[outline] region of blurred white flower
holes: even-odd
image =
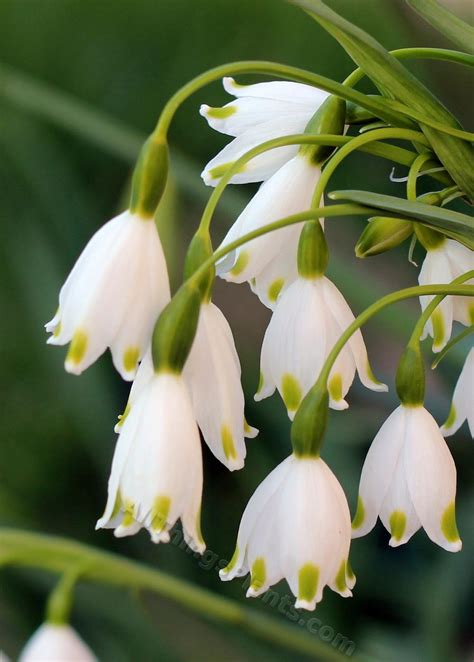
[[[417,530],[423,527],[430,539],[448,551],[455,552],[462,548],[455,519],[456,468],[450,452],[433,417],[423,406],[406,406],[400,405],[387,419],[376,436],[368,452],[361,474],[357,512],[353,522],[353,537],[360,537],[371,531],[379,517],[391,535],[389,544],[394,547],[406,543]]]
[[[192,549],[201,553],[205,548],[200,529],[200,515],[203,478],[202,469],[201,443],[187,388],[182,376],[171,373],[159,372],[143,385],[123,423],[115,450],[108,490],[108,499],[104,515],[97,523],[96,528],[114,528],[116,537],[136,534],[143,526],[149,531],[153,542],[169,542],[169,531],[181,517],[185,539]]]
[[[64,624],[61,625],[45,623],[39,627],[29,640],[20,654],[18,662],[97,662],[97,659],[91,650],[82,640],[71,626]]]
[[[343,296],[334,284],[323,275],[312,279],[299,277],[280,297],[264,337],[261,353],[261,372],[259,388],[255,400],[261,400],[272,395],[278,389],[286,405],[290,418],[294,417],[300,403],[316,380],[329,353],[338,338],[355,318]],[[351,337],[339,355],[331,371],[328,383],[331,408],[343,409],[348,406],[345,397],[352,383],[357,369],[361,382],[370,389],[377,391],[386,391],[387,387],[376,380],[371,371],[362,335],[359,329]]]
[[[316,111],[329,95],[325,92],[314,87],[303,84],[285,81],[275,81],[250,85],[239,85],[231,78],[223,78],[224,89],[238,99],[221,108],[212,108],[207,105],[202,105],[200,111],[211,127],[220,132],[235,138],[205,166],[202,176],[206,184],[215,186],[229,166],[251,149],[262,143],[275,138],[304,132],[306,126]],[[298,153],[299,145],[280,147],[269,151],[251,160],[242,172],[237,174],[231,179],[231,183],[243,183],[263,181],[271,177],[277,170]]]
[[[348,557],[351,538],[350,515],[345,495],[337,479],[322,459],[314,457],[301,458],[291,455],[273,470],[255,491],[244,512],[240,526],[234,555],[227,567],[220,571],[221,579],[225,580],[251,573],[251,584],[246,597],[255,597],[267,591],[269,587],[285,578],[296,598],[295,607],[313,610],[323,596],[323,590],[326,585],[343,596],[348,598],[355,583],[355,578],[348,563]]]
[[[275,231],[252,240],[230,253],[217,264],[216,271],[219,276],[230,282],[241,283],[249,280],[252,287],[264,304],[273,307],[279,295],[297,276],[297,254],[299,237],[304,223],[299,223]],[[320,175],[320,168],[313,163],[304,154],[298,154],[282,166],[269,180],[262,184],[258,191],[234,223],[221,244],[222,247],[250,232],[279,219],[309,209],[313,192]]]
[[[451,408],[447,419],[441,428],[442,434],[446,437],[455,433],[467,419],[471,435],[474,439],[474,348],[471,348],[466,359],[455,388]]]
[[[148,346],[154,324],[159,314],[170,299],[170,293],[166,263],[154,220],[145,219],[126,211],[107,223],[94,234],[78,259],[60,292],[58,311],[52,320],[46,324],[46,330],[52,333],[47,342],[56,345],[71,343],[66,358],[65,367],[68,372],[79,374],[92,364],[107,348],[111,348],[114,365],[124,379],[133,380],[138,363]]]
[[[419,275],[419,285],[442,284],[451,283],[454,279],[464,274],[470,270],[474,269],[474,253],[458,242],[450,239],[446,239],[434,248],[428,250]],[[433,352],[439,352],[450,339],[453,321],[458,321],[466,326],[474,323],[474,304],[470,297],[447,296],[436,308],[426,325],[423,338],[429,335],[433,338]],[[420,301],[423,311],[434,296],[421,296]],[[472,279],[468,283],[474,283]]]

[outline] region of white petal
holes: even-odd
[[[125,212],[108,223],[95,234],[81,255],[61,291],[59,310],[55,317],[46,327],[54,333],[49,343],[62,345],[72,341],[66,360],[65,369],[75,374],[79,374],[98,358],[108,346],[113,347],[115,364],[124,378],[131,379],[135,372],[136,358],[140,358],[148,343],[154,321],[170,296],[166,267],[160,241],[154,223]]]
[[[129,303],[121,325],[111,345],[111,349],[115,367],[125,380],[130,380],[135,376],[137,365],[129,354],[136,355],[136,361],[141,360],[150,342],[152,332],[158,316],[170,299],[170,294],[165,257],[155,225],[151,222],[145,222],[139,246],[134,249],[136,255],[140,256],[139,260],[131,259],[128,270],[128,283]]]
[[[248,503],[243,514],[238,533],[235,553],[228,566],[219,572],[222,580],[226,581],[247,573],[249,569],[247,561],[247,548],[250,538],[253,534],[257,520],[260,514],[272,497],[278,490],[291,466],[292,456],[289,456],[274,469],[257,488]],[[254,532],[258,535],[258,531]]]
[[[420,521],[430,539],[448,551],[458,551],[463,547],[455,526],[454,507],[456,491],[456,468],[452,457],[435,421],[429,412],[421,406],[409,409],[407,419],[406,439],[403,451],[403,457],[407,482],[413,504]]]
[[[467,418],[471,435],[474,438],[474,408],[473,404],[474,388],[474,348],[471,348],[466,359],[454,391],[451,409],[447,420],[440,429],[444,436],[449,436],[455,433],[459,429]]]
[[[428,251],[419,274],[419,285],[442,284],[450,283],[455,277],[443,244],[442,246]],[[424,338],[428,334],[435,339],[432,348],[433,352],[438,352],[446,345],[451,335],[453,316],[453,297],[448,296],[439,304],[430,319],[427,323],[425,329]],[[434,297],[432,296],[422,296],[419,300],[423,311]]]
[[[390,546],[395,547],[406,543],[411,537],[421,526],[419,519],[413,506],[405,475],[404,455],[402,451],[399,455],[389,488],[381,507],[380,514],[380,518],[387,530],[391,533]]]
[[[19,662],[97,662],[97,659],[91,650],[82,640],[73,628],[68,625],[57,625],[44,623],[32,636],[19,656]]]
[[[353,531],[351,535],[355,538],[363,536],[372,530],[381,511],[382,505],[391,485],[398,459],[404,443],[406,425],[407,409],[400,405],[388,418],[381,427],[369,449],[362,470],[359,489],[359,499],[357,512],[352,525]]]
[[[265,268],[250,283],[251,289],[259,298],[262,303],[273,310],[279,297],[285,290],[290,285],[298,278],[297,259],[297,254],[299,238],[302,230],[299,226],[294,228],[286,239],[285,246],[281,253],[271,260]]]
[[[323,102],[328,97],[328,93],[315,87],[299,83],[284,81],[273,81],[248,85],[244,85],[238,84],[232,77],[224,77],[223,82],[224,90],[235,97],[253,97],[278,100],[294,103],[303,103],[316,110]]]
[[[219,309],[212,302],[202,305],[195,339],[184,370],[184,376],[190,388],[193,406],[198,424],[209,447],[216,457],[231,470],[243,468],[246,451],[244,436],[244,397],[240,380],[240,365],[229,324]]]
[[[224,147],[205,167],[201,175],[206,185],[215,186],[221,178],[226,168],[256,146],[273,139],[294,134],[303,133],[306,125],[312,115],[305,112],[292,115],[285,120],[278,118],[270,120],[263,125],[258,125],[249,129],[237,137]],[[263,181],[269,178],[280,168],[297,154],[299,149],[299,145],[289,145],[275,148],[267,151],[254,158],[246,164],[243,170],[232,177],[230,182],[238,184]]]
[[[353,355],[359,377],[362,383],[367,387],[376,391],[388,391],[387,386],[376,380],[371,371],[364,341],[360,330],[351,336],[348,345]],[[344,330],[354,321],[354,316],[344,297],[335,285],[328,278],[324,278],[324,295],[326,303],[330,308],[341,329]]]
[[[307,117],[308,122],[314,112],[313,106],[306,104],[298,104],[294,102],[252,97],[242,97],[232,102],[227,104],[222,108],[213,108],[205,104],[200,107],[200,114],[205,117],[210,127],[224,134],[236,137],[258,125],[263,131],[266,124],[278,117],[283,128],[293,121],[295,114]]]
[[[285,403],[290,417],[294,415],[302,399],[316,380],[325,357],[326,338],[325,312],[320,290],[320,281],[311,281],[299,278],[281,295],[263,340],[261,365],[263,373],[266,367],[269,372],[269,378],[265,375],[267,391],[259,391],[259,398],[265,397],[268,392],[268,384],[276,384]]]
[[[281,547],[281,568],[293,593],[298,598],[295,607],[312,610],[322,598],[324,586],[334,578],[343,556],[347,558],[348,549],[350,544],[350,517],[347,505],[342,509],[337,481],[332,473],[326,469],[321,459],[295,459],[291,470],[286,477],[280,497],[280,510],[279,515]],[[318,574],[316,587],[305,579],[305,573]]]
[[[264,183],[236,221],[239,236],[259,228],[283,217],[309,209],[314,188],[321,171],[302,156],[297,156],[280,168],[277,173]],[[221,263],[216,266],[218,275],[232,282],[243,282],[254,278],[276,257],[283,253],[288,242],[294,235],[296,227],[301,231],[302,223],[295,226],[283,228],[253,240],[235,251],[233,257],[232,268],[226,263],[224,269]],[[235,230],[231,229],[220,246],[226,246],[235,236]]]

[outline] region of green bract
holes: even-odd
[[[160,315],[154,329],[152,339],[152,355],[155,372],[169,371],[180,374],[183,368],[192,346],[196,332],[199,316],[202,292],[196,282],[187,281],[176,293]]]
[[[160,136],[151,135],[144,144],[140,153],[133,177],[130,204],[130,211],[139,215],[144,218],[153,218],[166,186],[169,164],[168,143]]]

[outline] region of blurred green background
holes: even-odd
[[[245,599],[241,583],[220,584],[216,571],[175,546],[152,546],[146,534],[118,541],[107,531],[94,532],[94,525],[105,504],[107,480],[115,442],[113,423],[125,404],[129,387],[114,372],[108,353],[79,379],[63,372],[64,350],[46,347],[43,326],[55,310],[59,288],[89,236],[123,206],[135,154],[168,97],[183,83],[204,69],[235,59],[257,58],[288,62],[340,80],[354,67],[340,47],[301,11],[274,0],[0,0],[0,63],[0,108],[0,263],[2,451],[0,465],[0,518],[3,525],[63,535],[124,554],[243,603]],[[352,561],[358,580],[353,599],[345,600],[327,590],[316,617],[355,643],[357,652],[378,660],[473,660],[474,644],[469,615],[473,614],[474,504],[472,445],[465,428],[448,442],[458,465],[458,524],[465,545],[461,554],[451,555],[430,543],[422,531],[405,547],[392,550],[382,525],[352,546]],[[278,660],[304,659],[231,628],[219,626],[167,600],[96,586],[79,586],[72,621],[101,660],[119,662],[163,660]],[[258,379],[259,346],[270,314],[245,287],[218,283],[215,298],[231,322],[242,363],[249,421],[261,429],[258,439],[248,441],[248,459],[244,471],[230,474],[204,448],[203,530],[208,547],[220,558],[230,557],[241,513],[254,488],[289,451],[289,424],[278,396],[256,406],[252,398]],[[340,479],[354,509],[361,466],[370,441],[396,402],[393,380],[395,365],[419,309],[413,301],[381,315],[364,331],[376,375],[391,386],[389,395],[378,395],[353,384],[349,412],[332,414],[324,455]],[[160,221],[174,286],[179,282],[184,251],[209,192],[198,177],[203,165],[227,140],[209,129],[197,112],[201,102],[218,105],[228,101],[218,82],[193,97],[179,112],[171,130],[173,180]],[[332,253],[330,274],[357,312],[384,293],[416,282],[418,270],[407,261],[407,244],[388,255],[357,262],[352,247],[365,222],[359,218],[327,222]],[[0,573],[0,648],[14,659],[26,639],[41,622],[45,598],[54,578],[44,573],[6,569]],[[400,0],[332,0],[332,7],[376,36],[388,48],[419,45],[450,46]],[[413,63],[409,65],[468,126],[473,103],[467,91],[472,82],[464,69],[438,63]],[[352,157],[333,179],[332,188],[363,188],[403,195],[403,184],[389,182],[391,164],[366,155]],[[453,386],[467,348],[461,345],[429,377],[428,406],[440,423],[447,414]],[[255,189],[251,187],[232,187],[214,222],[217,242]],[[258,600],[247,605],[288,624],[289,620],[276,610]],[[466,16],[471,3],[446,3]],[[79,109],[83,105],[104,116],[99,122]],[[281,595],[290,594],[284,582],[278,588]],[[68,96],[51,99],[51,90]],[[428,178],[419,187],[431,190]]]

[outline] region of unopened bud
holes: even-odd
[[[369,219],[368,223],[361,234],[355,246],[355,253],[357,257],[362,258],[379,254],[397,247],[411,235],[413,231],[413,224],[409,221],[402,219],[390,217],[374,217]]]

